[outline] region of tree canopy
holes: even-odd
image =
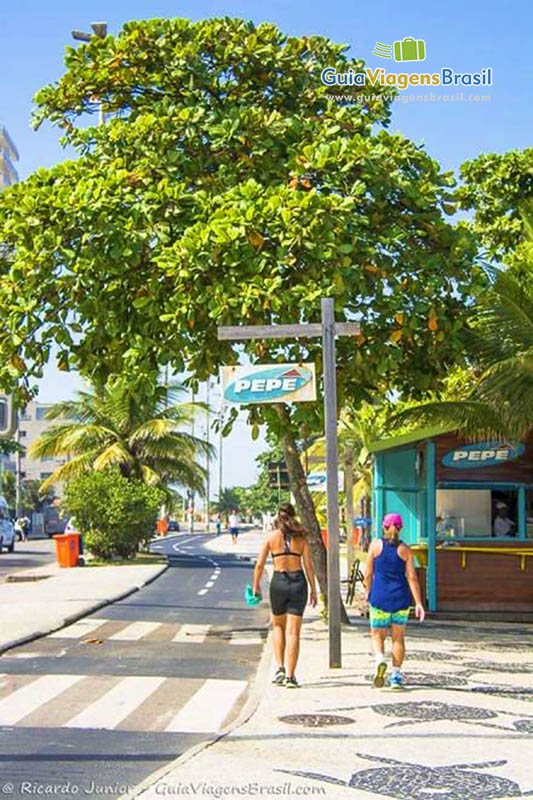
[[[488,257],[516,265],[522,264],[524,260],[531,262],[531,239],[523,238],[527,228],[524,221],[531,220],[531,203],[533,196],[533,147],[520,151],[515,150],[502,154],[483,154],[472,160],[463,164],[461,168],[461,177],[464,182],[457,193],[461,207],[466,210],[474,211],[474,218],[470,225],[479,237]],[[530,213],[523,214],[524,209]]]
[[[55,343],[61,369],[75,368],[98,383],[111,373],[154,374],[166,362],[179,372],[186,364],[195,380],[203,380],[221,364],[237,362],[240,348],[217,339],[217,325],[319,320],[321,295],[335,295],[338,319],[358,319],[363,329],[358,341],[338,341],[339,397],[365,398],[391,385],[412,395],[434,386],[461,354],[465,307],[484,279],[472,264],[476,245],[468,231],[455,229],[444,217],[453,211],[453,180],[421,146],[386,130],[391,108],[376,86],[363,89],[367,101],[348,106],[335,103],[319,76],[324,66],[361,70],[364,62],[346,57],[346,47],[319,36],[287,37],[274,26],[226,18],[196,22],[180,19],[130,22],[118,34],[67,50],[65,76],[37,93],[36,125],[47,119],[63,128],[65,141],[75,146],[79,157],[50,169],[42,169],[0,196],[0,240],[6,243],[0,256],[1,363],[10,365],[0,373],[3,388],[10,388],[22,374],[39,377]],[[320,341],[299,342],[250,342],[242,347],[253,361],[310,359],[321,365]],[[108,124],[86,128],[86,117],[102,101]],[[310,406],[294,411],[310,420]],[[255,406],[251,415],[259,421],[262,412]]]

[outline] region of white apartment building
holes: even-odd
[[[0,124],[0,191],[18,181],[18,174],[12,162],[19,160],[19,155],[15,145],[4,126]]]
[[[21,480],[42,480],[48,478],[59,466],[67,461],[67,457],[55,458],[43,458],[35,460],[29,457],[28,453],[31,446],[45,430],[56,425],[61,424],[62,420],[45,420],[45,414],[52,404],[45,404],[32,401],[26,406],[25,410],[19,413],[19,436],[20,444],[26,449],[26,455],[21,457]]]

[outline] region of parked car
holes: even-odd
[[[180,526],[178,522],[174,520],[169,520],[168,525],[168,532],[179,532],[180,530]]]
[[[0,497],[0,553],[4,547],[11,553],[14,552],[15,544],[15,532],[13,523],[11,519],[8,506],[4,497]]]

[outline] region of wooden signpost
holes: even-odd
[[[218,340],[279,339],[322,337],[325,423],[327,482],[327,508],[328,550],[327,567],[328,589],[329,652],[329,664],[331,668],[341,668],[341,605],[340,582],[339,545],[338,464],[336,367],[335,336],[356,336],[361,332],[357,323],[334,323],[334,298],[321,298],[322,323],[316,323],[279,325],[272,326],[264,325],[218,327]]]

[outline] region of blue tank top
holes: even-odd
[[[374,559],[372,584],[369,599],[371,605],[384,611],[393,612],[405,609],[412,605],[412,597],[406,575],[406,563],[397,553],[399,542],[394,544],[382,538],[382,552]]]

